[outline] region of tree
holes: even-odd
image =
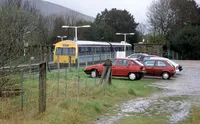
[[[174,37],[172,41],[172,44],[175,49],[182,55],[184,59],[200,59],[200,33],[199,35],[200,30],[200,26],[187,26],[185,27],[178,32]]]
[[[158,1],[153,1],[153,2],[149,8],[147,14],[148,19],[154,33],[157,34],[162,34],[167,35],[172,32],[175,32],[180,29],[186,25],[190,23],[195,22],[198,20],[198,8],[197,3],[193,0],[156,0]]]
[[[158,1],[153,1],[151,5],[148,9],[147,15],[148,21],[151,26],[152,31],[153,29],[154,35],[158,34],[162,34],[163,35],[167,34],[170,29],[172,21],[173,15],[171,12],[170,5],[170,0],[156,0]]]
[[[14,65],[16,66],[26,60],[23,58],[24,50],[26,45],[23,43],[29,43],[29,45],[44,45],[47,43],[48,35],[48,31],[46,23],[47,22],[46,18],[40,15],[39,11],[32,6],[27,1],[25,2],[22,0],[5,0],[5,1],[0,7],[0,49],[1,53],[0,58],[0,67],[8,66],[10,65]],[[29,53],[25,53],[29,55],[31,54]],[[29,52],[33,52],[31,51],[26,51]]]
[[[154,36],[150,34],[149,36],[148,34],[148,41],[151,43],[159,43],[163,44],[167,43],[167,39],[166,39],[165,35],[160,35],[162,34]]]
[[[148,28],[146,24],[142,23],[139,23],[138,27],[137,25],[137,31],[141,33],[143,35],[144,35],[148,32]]]
[[[133,15],[131,15],[128,11],[124,10],[111,9],[109,12],[106,8],[105,10],[97,15],[95,20],[94,23],[91,28],[92,32],[91,39],[96,40],[114,41],[118,41],[118,42],[123,40],[124,39],[119,37],[121,36],[116,36],[117,31],[118,32],[123,33],[127,33],[131,32],[135,33],[136,32],[136,28],[138,24],[135,21]],[[129,37],[128,36],[127,41],[130,43],[136,42],[133,38]]]
[[[175,31],[180,29],[184,27],[185,25],[190,24],[194,22],[197,22],[199,19],[198,14],[199,16],[198,10],[198,6],[195,0],[171,0],[170,3],[170,7],[173,14],[174,15],[173,20],[174,25],[173,26],[173,30],[175,30]]]

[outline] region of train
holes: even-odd
[[[80,63],[96,61],[100,61],[105,60],[110,58],[114,58],[117,51],[122,51],[126,50],[128,55],[129,52],[132,51],[132,45],[128,43],[118,42],[119,43],[115,42],[97,41],[85,41],[81,40],[75,41],[68,40],[64,41],[61,41],[55,44],[54,45],[54,58],[53,56],[54,63],[67,63],[65,64],[72,63],[77,63],[78,60],[79,62]]]

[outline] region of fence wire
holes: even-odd
[[[42,57],[37,57],[30,55],[25,56],[18,66],[14,67],[8,66],[1,69],[0,86],[1,84],[0,95],[0,101],[1,99],[0,106],[1,106],[0,111],[0,119],[4,120],[9,123],[13,122],[15,118],[31,118],[37,115],[39,111],[39,81],[40,83],[39,76],[40,69],[39,67],[40,63],[46,61],[47,63],[46,69],[47,73],[46,92],[46,99],[47,109],[55,107],[61,101],[66,100],[70,101],[70,106],[75,106],[78,99],[82,99],[86,96],[89,96],[96,93],[101,91],[99,87],[99,83],[100,77],[95,78],[91,78],[90,75],[86,75],[83,69],[89,65],[105,62],[103,61],[116,56],[110,56],[110,54],[93,54],[92,56],[80,57],[79,69],[76,64],[72,64],[69,68],[69,64],[61,63],[53,63],[53,53],[46,54]],[[100,61],[96,60],[100,59]]]

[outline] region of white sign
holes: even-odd
[[[117,51],[116,54],[116,58],[125,58],[126,56],[125,57],[125,52],[123,51]]]

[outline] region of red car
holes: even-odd
[[[150,59],[152,60],[147,60],[143,62],[143,63],[146,68],[146,75],[153,76],[161,76],[162,78],[166,80],[167,79],[169,79],[174,76],[176,72],[175,73],[175,69],[173,65],[173,63],[172,65],[169,61],[165,60],[155,59]]]
[[[139,62],[136,60],[135,60],[128,58],[114,58],[116,59],[112,59],[112,76],[116,76],[129,77],[130,80],[140,80],[144,75],[145,69],[144,65]],[[103,64],[96,64],[98,65],[87,66],[84,71],[86,74],[90,74],[93,78],[97,76],[101,76],[104,68]]]

